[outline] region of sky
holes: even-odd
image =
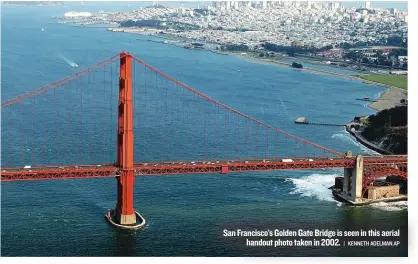
[[[408,11],[408,5],[407,1],[370,1],[372,7],[381,8],[396,8],[402,11]],[[363,6],[365,5],[365,1],[342,1],[343,5],[347,7],[354,7],[352,6],[358,7]]]

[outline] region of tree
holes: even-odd
[[[362,60],[362,64],[363,63],[369,64],[370,62],[368,58],[366,57],[365,56]]]

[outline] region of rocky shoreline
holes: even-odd
[[[382,154],[407,154],[408,129],[407,114],[408,111],[407,104],[402,105],[380,111],[373,115],[366,117],[356,117],[351,123],[346,126],[346,130],[359,142],[368,148],[369,148]]]
[[[384,154],[388,155],[393,154],[393,153],[384,149],[369,141],[362,136],[360,131],[351,131],[348,125],[346,127],[346,131],[352,135],[357,141],[369,149],[370,149],[379,153],[380,154]]]

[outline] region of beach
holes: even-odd
[[[394,87],[390,87],[388,91],[383,93],[376,102],[371,103],[369,106],[370,108],[375,110],[378,111],[391,108],[399,104],[401,99],[407,99],[407,91],[400,88]]]

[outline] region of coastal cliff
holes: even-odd
[[[369,116],[364,122],[365,123],[363,129],[360,129],[361,133],[356,132],[363,138],[388,153],[397,154],[407,154],[407,105],[403,105],[381,111],[373,115]],[[381,152],[377,148],[376,151]]]

